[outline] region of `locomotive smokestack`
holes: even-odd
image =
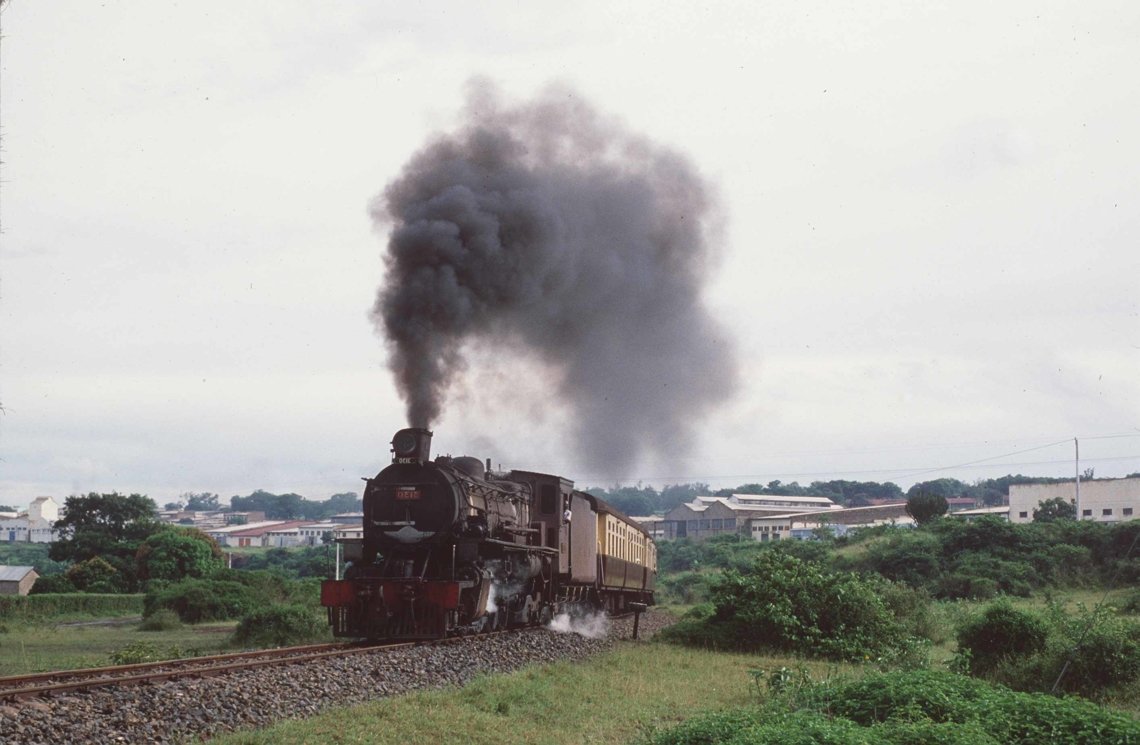
[[[430,460],[430,451],[432,432],[422,428],[406,428],[398,431],[394,436],[392,441],[393,463],[413,463],[424,464]]]
[[[570,433],[584,462],[615,475],[648,451],[663,460],[684,455],[693,440],[696,422],[733,393],[738,375],[733,348],[721,326],[707,311],[700,295],[714,258],[713,242],[721,227],[715,199],[689,159],[608,122],[571,90],[552,88],[530,104],[504,105],[491,85],[472,84],[463,125],[456,132],[437,136],[414,157],[371,207],[376,226],[389,229],[385,280],[372,311],[388,342],[390,360],[412,427],[427,427],[437,420],[452,379],[465,368],[465,351],[484,344],[507,367],[511,355],[538,360],[552,375],[548,386],[570,413]]]

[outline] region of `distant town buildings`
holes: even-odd
[[[849,529],[884,524],[913,524],[913,520],[906,514],[904,501],[889,502],[864,507],[844,508],[827,498],[802,496],[734,494],[728,497],[700,496],[692,502],[680,505],[660,518],[635,518],[657,539],[687,538],[701,540],[724,534],[740,534],[749,536],[758,541],[813,537],[821,528],[835,535],[845,535]]]
[[[281,548],[322,545],[326,535],[332,539],[345,538],[361,538],[363,531],[363,512],[337,514],[325,520],[267,520],[264,512],[241,512],[227,511],[197,512],[168,510],[159,512],[160,519],[165,522],[198,529],[215,539],[219,546],[225,548],[263,547]]]
[[[34,499],[25,512],[13,513],[0,513],[0,541],[9,542],[51,543],[59,538],[53,527],[59,516],[60,505],[50,496],[41,496]]]
[[[1081,481],[1079,488],[1079,519],[1110,523],[1132,520],[1140,516],[1140,477],[1117,479],[1100,479]],[[1077,484],[1075,479],[1070,481],[1050,484],[1033,484],[1011,485],[1009,491],[1009,518],[1012,523],[1032,522],[1034,509],[1038,509],[1041,502],[1060,497],[1077,507]]]

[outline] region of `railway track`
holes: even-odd
[[[416,646],[462,643],[469,636],[458,636],[432,641],[369,643],[348,643],[340,642],[269,649],[114,666],[53,671],[16,676],[0,677],[0,701],[32,698],[100,688],[125,686],[183,678],[206,677],[221,675],[236,671],[308,662],[321,659]],[[536,626],[481,633],[476,635],[482,637],[530,631],[542,628]],[[626,612],[609,616],[610,620],[623,619],[635,614]]]
[[[328,643],[170,660],[158,662],[47,672],[0,678],[0,701],[50,695],[110,686],[121,686],[166,680],[183,677],[206,677],[247,669],[305,662],[328,657],[362,653],[411,645],[410,643],[371,645]]]
[[[458,636],[431,641],[368,643],[331,643],[270,649],[115,666],[55,671],[16,676],[0,677],[0,701],[24,699],[106,687],[116,687],[184,678],[216,676],[236,671],[308,662],[331,657],[336,657],[416,646],[462,643],[468,636]],[[530,631],[540,627],[529,627],[477,634],[482,637]]]

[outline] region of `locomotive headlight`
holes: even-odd
[[[410,457],[415,454],[417,447],[417,439],[414,433],[408,430],[400,430],[394,437],[392,443],[393,449],[397,457]]]
[[[394,462],[405,463],[426,463],[430,457],[430,446],[432,433],[428,429],[416,428],[406,428],[396,432],[391,443],[394,455]]]

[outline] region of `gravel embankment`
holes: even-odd
[[[558,633],[546,630],[493,637],[475,637],[449,645],[417,647],[230,674],[217,678],[191,679],[117,689],[112,688],[31,701],[0,703],[0,743],[155,743],[186,742],[193,738],[243,728],[265,726],[281,719],[306,717],[330,707],[352,704],[416,690],[463,684],[479,674],[507,672],[532,664],[587,657],[611,648],[614,640],[631,638],[632,618],[611,621],[605,637],[593,639],[574,633]],[[672,621],[667,614],[651,610],[641,617],[639,637],[644,640]]]

